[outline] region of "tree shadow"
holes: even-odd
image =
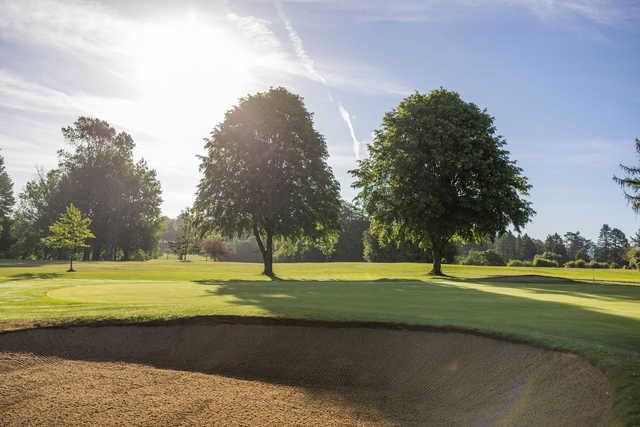
[[[540,294],[575,296],[575,297],[595,299],[606,301],[620,301],[624,300],[635,301],[640,301],[640,287],[630,284],[610,283],[612,282],[601,283],[590,281],[578,280],[548,276],[545,276],[545,280],[533,281],[528,281],[524,279],[510,280],[506,280],[502,277],[498,278],[465,279],[463,278],[450,278],[447,280],[462,283],[470,283],[503,288],[514,288],[526,290]]]
[[[5,268],[23,268],[36,267],[48,265],[65,264],[69,262],[65,260],[26,260],[4,259],[0,259],[0,269]]]
[[[17,281],[28,280],[49,279],[53,279],[58,278],[64,275],[61,273],[22,273],[20,274],[16,274],[5,277],[7,281]]]

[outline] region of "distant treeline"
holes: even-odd
[[[116,260],[145,259],[157,255],[159,234],[161,230],[161,188],[155,170],[151,169],[144,160],[135,162],[133,158],[134,142],[131,136],[124,132],[117,133],[108,123],[100,120],[81,117],[72,126],[61,129],[69,148],[58,150],[58,167],[49,171],[37,170],[37,177],[27,183],[23,192],[18,195],[17,205],[13,211],[15,201],[12,190],[12,182],[7,173],[2,159],[0,174],[1,223],[0,256],[7,258],[50,259],[66,257],[64,251],[50,249],[43,244],[51,226],[71,202],[91,219],[91,228],[95,236],[81,255],[84,260]]]
[[[546,267],[555,266],[608,268],[637,267],[640,262],[639,236],[634,236],[630,242],[622,231],[606,224],[601,227],[598,239],[594,242],[582,236],[580,232],[568,232],[563,235],[556,233],[548,235],[545,240],[534,239],[527,234],[518,235],[508,232],[496,237],[494,241],[470,242],[452,242],[447,246],[444,262],[472,265],[488,265],[537,266]],[[300,242],[280,242],[276,243],[275,260],[281,262],[367,261],[372,262],[432,262],[431,252],[408,242],[383,244],[369,233],[369,223],[364,213],[351,203],[343,202],[339,217],[342,231],[333,245],[329,247]],[[160,236],[160,252],[164,254],[169,252],[208,255],[202,248],[202,242],[211,238],[222,241],[227,249],[226,260],[242,262],[258,262],[262,260],[255,238],[251,236],[229,239],[213,236],[201,238],[192,230],[191,243],[186,252],[183,246],[176,252],[170,243],[178,241],[184,234],[185,212],[176,219],[163,217],[163,231]]]

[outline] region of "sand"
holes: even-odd
[[[605,375],[586,361],[574,355],[486,337],[455,332],[381,327],[377,325],[247,320],[212,317],[142,325],[52,327],[0,333],[0,425],[395,425],[470,426],[511,425],[538,426],[606,425],[610,418],[609,386]]]

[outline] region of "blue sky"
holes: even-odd
[[[638,164],[632,143],[640,134],[640,5],[637,1],[537,0],[361,1],[317,0],[282,2],[255,1],[125,2],[0,0],[0,146],[19,192],[38,167],[50,168],[56,165],[56,151],[64,145],[60,130],[81,115],[96,116],[132,134],[138,144],[136,154],[158,170],[164,191],[163,212],[172,216],[191,203],[199,176],[196,155],[204,153],[202,140],[240,96],[273,86],[284,86],[302,95],[329,147],[330,160],[347,200],[355,196],[347,170],[356,167],[356,159],[364,157],[372,131],[380,125],[383,114],[414,90],[425,92],[442,86],[457,92],[495,116],[498,130],[534,187],[530,198],[538,214],[525,231],[539,238],[553,232],[580,231],[592,238],[604,222],[633,234],[639,223],[611,178],[620,163]]]

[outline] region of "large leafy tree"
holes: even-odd
[[[493,118],[473,104],[463,101],[457,93],[439,89],[427,94],[416,93],[403,100],[398,107],[384,116],[382,127],[377,131],[369,150],[370,154],[353,173],[356,179],[354,186],[360,189],[359,198],[370,217],[372,233],[385,240],[408,240],[432,251],[434,260],[432,274],[442,275],[440,262],[446,245],[454,237],[471,240],[490,238],[505,231],[512,224],[517,232],[527,223],[534,212],[524,197],[530,188],[526,178],[504,148],[505,140],[496,134]]]
[[[305,108],[302,98],[282,88],[276,88],[241,99],[238,105],[227,112],[223,121],[212,132],[206,144],[207,155],[202,157],[201,169],[202,177],[199,184],[195,206],[200,232],[216,231],[229,237],[253,234],[263,257],[265,274],[272,276],[274,239],[296,240],[305,239],[318,240],[333,234],[338,228],[338,213],[340,209],[339,185],[326,161],[328,154],[324,138],[314,129],[312,116]]]
[[[50,235],[44,239],[44,245],[56,249],[62,249],[67,251],[69,256],[70,266],[68,271],[71,272],[75,271],[73,267],[73,261],[77,253],[77,249],[89,247],[85,240],[95,237],[90,229],[91,219],[83,217],[81,211],[72,204],[70,204],[64,213],[49,227]]]
[[[106,122],[98,119],[81,117],[72,125],[61,130],[69,145],[58,152],[59,168],[48,173],[40,173],[37,179],[28,183],[24,192],[20,197],[20,203],[16,217],[16,227],[28,231],[24,238],[19,237],[18,246],[22,256],[39,256],[39,240],[44,236],[48,227],[69,203],[73,203],[92,220],[92,227],[96,237],[84,251],[85,259],[127,259],[136,251],[152,252],[157,246],[160,224],[161,187],[155,172],[142,160],[136,163],[133,158],[135,143],[130,135],[124,132],[118,132]]]

